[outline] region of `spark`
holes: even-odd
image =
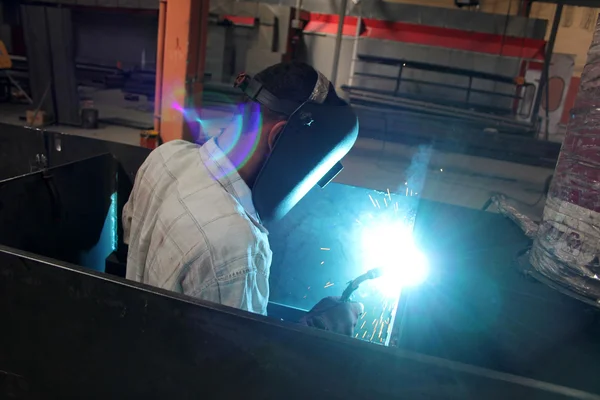
[[[405,186],[408,185],[408,182],[405,182]]]
[[[364,318],[367,314],[366,310],[362,315],[362,318]]]
[[[390,201],[392,200],[391,195],[389,188],[387,188],[387,191],[388,197]]]
[[[359,333],[358,332],[355,336],[355,338],[358,338]]]
[[[374,330],[370,339],[371,343],[372,342],[375,334],[375,332]]]
[[[387,209],[388,205],[388,204],[384,196],[383,201],[384,199],[384,203]]]
[[[379,203],[377,199],[375,200],[376,204],[376,207],[380,209],[381,208]]]
[[[330,251],[330,248],[321,248],[322,251]]]
[[[364,327],[366,323],[366,321],[363,321],[363,322],[360,329],[362,330]]]
[[[307,295],[303,296],[303,299],[306,299],[307,297]]]
[[[362,339],[364,339],[367,333],[367,331],[365,331],[362,336]]]
[[[409,193],[409,189],[407,186],[406,191],[406,195],[408,198]]]
[[[311,286],[309,286],[308,289],[309,291],[311,288]]]
[[[326,262],[322,261],[321,264],[322,265]]]
[[[443,172],[443,169],[441,167],[440,172]]]
[[[324,288],[328,288],[335,285],[333,284],[335,283],[332,283],[328,282],[324,287]]]
[[[369,197],[374,207],[378,207],[377,206],[374,200],[370,194],[369,193]]]
[[[413,196],[413,190],[410,191],[410,196]]]

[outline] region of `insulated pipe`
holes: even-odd
[[[530,261],[534,268],[547,277],[596,301],[600,300],[600,128],[600,39],[600,20],[596,26],[586,65],[581,77],[581,84],[559,157],[545,207],[543,219],[531,251]]]
[[[333,59],[333,63],[330,81],[335,88],[336,84],[339,62],[340,57],[343,34],[344,21],[346,16],[347,4],[347,0],[341,0],[341,7],[339,15],[339,20],[334,52]]]

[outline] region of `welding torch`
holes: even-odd
[[[358,288],[363,282],[377,278],[383,275],[383,271],[379,268],[374,268],[363,274],[358,277],[350,282],[344,291],[340,299],[340,300],[345,302],[349,301],[350,297]]]

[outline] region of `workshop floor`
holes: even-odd
[[[546,178],[553,173],[551,169],[528,166],[478,157],[434,151],[430,155],[425,184],[420,193],[414,190],[412,195],[418,195],[431,200],[478,209],[485,203],[494,192],[501,192],[514,199],[522,211],[537,219],[542,215],[544,200],[541,196]],[[379,190],[388,190],[405,193],[406,172],[410,166],[417,148],[369,139],[360,139],[344,161],[345,170],[336,178],[337,182]],[[85,88],[81,90],[84,95],[93,99],[94,106],[99,109],[101,119],[114,118],[126,119],[142,126],[152,126],[152,104],[143,98],[136,102],[126,101],[119,90],[102,90]],[[102,124],[98,130],[85,130],[79,127],[63,126],[54,126],[50,129],[73,134],[135,145],[139,143],[139,129],[114,125]],[[0,105],[0,122],[23,125],[22,117],[30,106],[4,103]],[[203,118],[209,118],[217,113],[208,110]],[[222,118],[222,114],[215,117]]]

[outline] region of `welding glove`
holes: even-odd
[[[361,303],[355,302],[341,301],[339,297],[327,297],[322,300],[313,307],[300,321],[301,324],[345,335],[352,336],[354,332],[354,329],[360,316],[364,311],[364,307]]]

